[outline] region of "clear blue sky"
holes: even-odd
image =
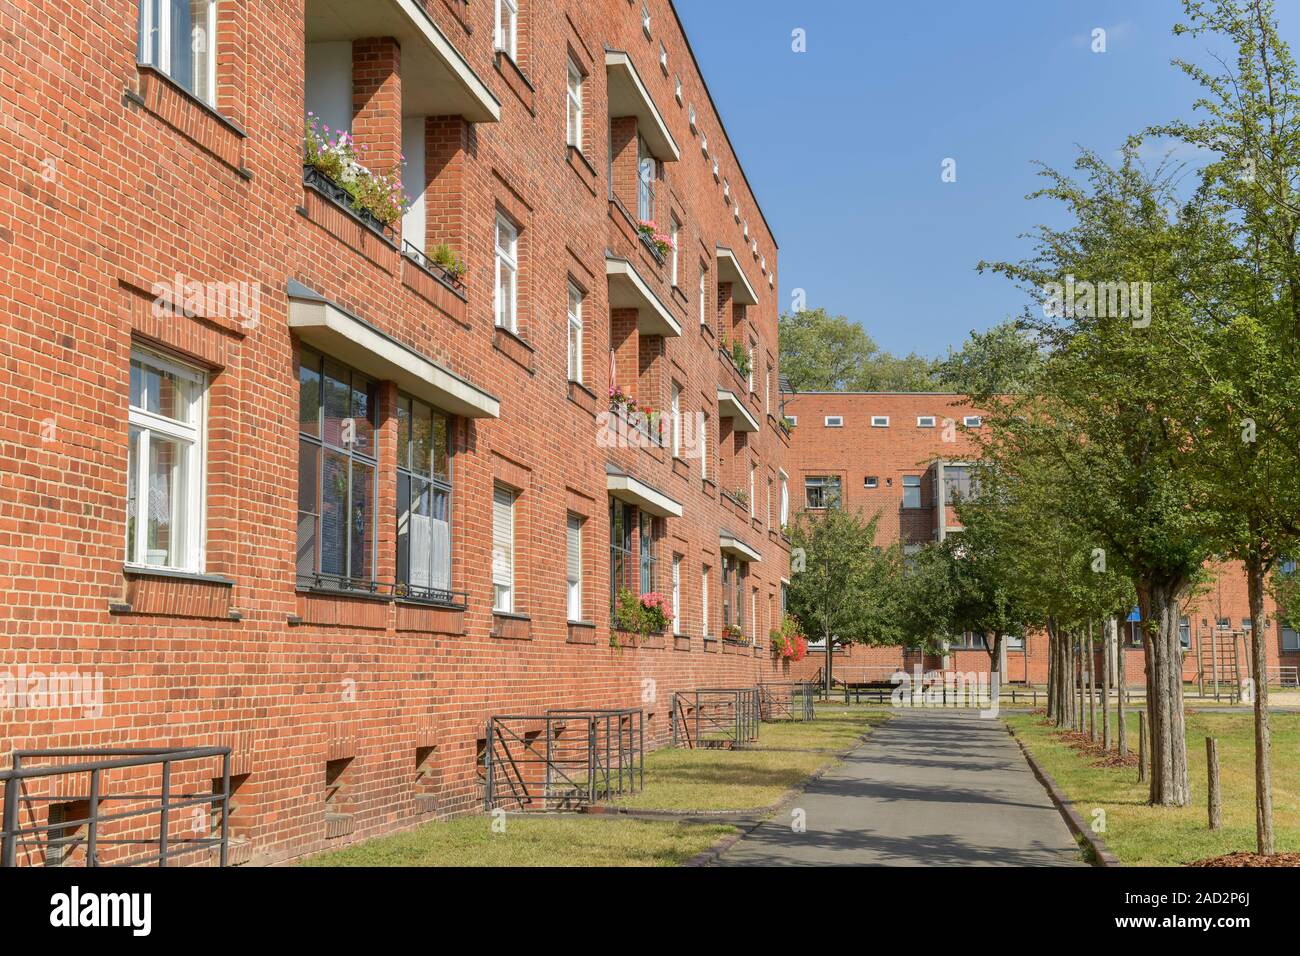
[[[855,319],[886,350],[938,356],[961,343],[971,329],[985,329],[1020,311],[1024,296],[1007,280],[974,272],[979,260],[1020,259],[1029,249],[1019,236],[1040,221],[1061,221],[1049,203],[1023,199],[1039,182],[1033,160],[1068,169],[1080,144],[1102,151],[1116,151],[1130,132],[1189,113],[1197,87],[1169,62],[1174,55],[1204,62],[1212,41],[1172,36],[1171,26],[1183,18],[1179,0],[936,0],[803,0],[676,0],[677,9],[752,187],[779,244],[782,311],[788,309],[793,288],[806,289],[808,304]],[[1300,52],[1300,3],[1280,2],[1283,35]],[[1106,53],[1091,52],[1091,33],[1096,26],[1107,30]],[[791,31],[806,30],[807,53],[791,52]],[[956,159],[956,183],[941,182],[941,162]],[[1165,147],[1151,147],[1157,161]]]

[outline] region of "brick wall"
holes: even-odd
[[[426,118],[427,231],[416,244],[449,243],[468,267],[461,288],[449,287],[301,179],[305,24],[302,4],[221,5],[215,112],[154,70],[136,65],[137,4],[70,2],[0,7],[0,150],[0,272],[6,346],[0,373],[0,575],[8,595],[0,615],[0,665],[74,668],[103,675],[102,714],[35,706],[0,711],[0,748],[230,744],[239,767],[236,824],[250,858],[267,863],[480,805],[475,756],[489,715],[566,706],[644,706],[652,743],[664,740],[672,690],[752,683],[785,672],[765,651],[789,551],[779,529],[726,501],[689,454],[677,461],[662,447],[609,447],[600,440],[611,346],[617,346],[619,382],[662,410],[671,380],[681,385],[683,412],[710,414],[709,452],[728,466],[734,449],[719,441],[718,386],[738,392],[762,426],[744,452],[775,475],[788,439],[717,351],[717,331],[698,322],[699,264],[716,276],[715,246],[735,248],[760,301],[736,320],[764,351],[776,355],[776,250],[667,0],[652,0],[652,38],[642,32],[639,3],[522,0],[518,64],[492,50],[494,4],[427,0],[427,13],[499,104],[500,122],[467,123],[459,112]],[[288,282],[296,281],[500,400],[500,418],[452,421],[452,589],[468,594],[467,610],[301,591],[295,587],[300,342],[289,330]],[[125,574],[129,356],[133,344],[147,344],[208,371],[204,579]],[[656,587],[667,592],[673,554],[681,555],[682,635],[644,647],[610,647],[607,465],[628,473],[681,503],[683,516],[663,519]],[[640,240],[624,209],[610,201],[606,48],[627,52],[682,153],[660,166],[656,197],[682,221],[678,289]],[[385,37],[353,37],[353,132],[382,170],[400,148],[405,98],[428,93],[402,75],[430,53]],[[726,530],[760,552],[747,583],[758,592],[760,649],[728,654],[703,639],[700,572],[711,567],[711,635],[721,631],[719,534]],[[155,314],[156,284],[185,280],[253,283],[261,296],[257,316]],[[605,252],[629,261],[682,327],[681,336],[653,338],[610,311]],[[496,483],[516,489],[516,618],[491,613],[491,500]],[[378,574],[393,570],[396,388],[381,382],[377,478]],[[494,328],[494,228],[498,211],[519,225],[519,335]],[[564,574],[566,515],[583,516],[584,624],[568,626]],[[565,310],[570,282],[584,291],[585,381],[567,382]],[[584,150],[565,148],[567,57],[586,73]],[[759,244],[753,255],[711,169],[716,156]],[[326,819],[326,778],[346,784],[345,826]],[[669,48],[669,74],[657,66],[659,41]]]

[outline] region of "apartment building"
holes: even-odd
[[[747,684],[787,671],[767,650],[789,564],[780,488],[790,435],[778,414],[777,247],[669,0],[331,0],[262,4],[217,0],[70,0],[1,10],[0,312],[6,332],[0,376],[0,570],[0,668],[12,673],[67,672],[103,683],[97,707],[11,696],[0,710],[0,762],[17,749],[230,746],[232,862],[272,862],[482,805],[484,728],[491,715],[571,707],[640,707],[651,744],[665,739],[673,690]],[[620,591],[663,594],[672,626],[643,640],[612,627],[611,608]],[[45,777],[23,820],[85,811]]]
[[[851,393],[807,392],[784,394],[785,414],[792,424],[793,438],[785,466],[794,509],[823,509],[833,501],[878,517],[877,542],[882,547],[901,542],[907,551],[962,531],[953,502],[971,491],[971,464],[977,460],[979,429],[984,427],[985,412],[960,395],[933,393]],[[1185,680],[1228,683],[1248,673],[1246,634],[1250,626],[1245,580],[1237,565],[1216,565],[1209,581],[1189,599],[1180,616]],[[987,672],[991,662],[982,636],[972,634],[950,636],[946,653],[925,656],[896,647],[850,647],[834,654],[832,669],[852,680],[885,679],[897,667],[948,668],[964,672]],[[1046,634],[1030,634],[1027,639],[1011,638],[1004,642],[1000,671],[1008,681],[1045,683],[1048,659]],[[1266,601],[1270,679],[1294,684],[1300,664],[1300,634],[1277,621],[1275,603]],[[1142,684],[1145,668],[1140,625],[1135,614],[1121,624],[1127,681]],[[815,650],[799,667],[802,676],[812,676],[824,663],[824,654]]]

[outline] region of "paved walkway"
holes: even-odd
[[[980,720],[974,711],[899,710],[891,720],[875,729],[867,742],[775,816],[739,841],[720,858],[719,865],[1059,866],[1083,864],[1075,840],[1000,720]],[[791,809],[806,811],[806,833],[793,832]]]

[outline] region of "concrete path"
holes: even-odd
[[[1038,866],[1084,865],[1075,840],[1000,720],[983,720],[973,711],[899,710],[891,720],[875,729],[867,742],[775,816],[736,843],[718,862],[724,866],[799,865]],[[791,826],[794,807],[806,811],[806,832],[796,833]]]

